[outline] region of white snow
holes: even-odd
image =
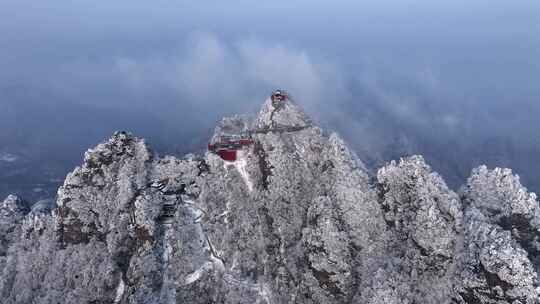
[[[228,167],[233,165],[234,163],[235,162],[225,161],[224,159],[223,164],[223,169],[227,172],[227,171]],[[226,177],[227,175],[227,174],[226,172]]]
[[[198,207],[193,201],[189,200],[184,200],[184,201],[187,206],[187,207],[191,212],[194,218],[194,223],[200,223],[202,219],[205,215],[205,211]]]
[[[238,264],[238,259],[236,256],[233,260],[232,264],[230,268],[230,271],[234,271],[236,267],[237,267],[239,263]]]
[[[233,164],[242,177],[247,187],[250,192],[253,191],[253,184],[247,171],[247,161],[245,155],[243,151],[238,151],[237,158],[237,159]]]
[[[231,274],[229,273],[225,273],[223,277],[224,280],[229,284],[239,286],[246,288],[248,288],[259,293],[259,294],[264,300],[267,304],[271,304],[272,303],[271,298],[271,292],[269,288],[266,284],[262,284],[250,282],[249,280],[240,280],[236,278]]]
[[[191,284],[195,282],[200,279],[201,276],[204,270],[204,269],[201,268],[194,272],[188,275],[185,279],[184,284],[187,285]]]
[[[195,218],[194,222],[197,223],[198,223],[202,220],[204,213],[202,210],[195,208],[191,208],[193,214]]]
[[[183,199],[184,203],[191,205],[195,205],[195,202],[194,201],[190,199],[184,198],[183,194],[182,197],[182,201]]]
[[[223,213],[218,216],[218,218],[221,218],[222,216],[226,217],[224,219],[224,221],[227,225],[229,223],[228,218],[228,214],[232,213],[231,212],[231,206],[230,201],[227,200],[225,203],[226,209]]]
[[[209,261],[200,268],[186,277],[183,284],[187,285],[191,284],[196,281],[199,280],[202,274],[205,270],[210,268],[214,268],[218,271],[225,272],[225,266],[223,262],[219,257],[220,253],[216,251],[209,237],[205,234],[200,222],[201,218],[204,217],[205,211],[201,209],[196,205],[194,201],[187,199],[183,201],[191,211],[194,216],[196,216],[195,223],[197,228],[197,232],[201,239],[206,241],[207,249],[209,249],[210,253]],[[225,211],[222,216],[226,215],[230,211]]]
[[[285,256],[285,242],[280,242],[280,254],[284,256]],[[285,239],[286,237],[283,233],[282,228],[280,227],[278,227],[278,232],[282,237],[282,239]]]
[[[225,217],[224,222],[227,223],[228,223],[228,218],[226,217],[230,212],[231,211],[227,210],[221,213],[222,214],[217,215],[215,219],[219,219],[223,217]]]
[[[234,278],[233,274],[227,273],[225,275],[224,273],[223,279],[228,283],[233,285],[240,286],[254,290],[258,290],[259,287],[258,284],[252,283],[250,281],[246,280],[241,280]]]
[[[185,280],[184,281],[184,285],[189,285],[199,280],[204,272],[211,268],[213,263],[209,262],[204,264],[201,267],[192,273],[186,276]]]
[[[210,255],[211,262],[215,264],[218,269],[223,272],[225,271],[225,267],[222,260],[214,255],[212,252]]]
[[[271,304],[272,303],[271,298],[271,294],[270,290],[267,286],[263,284],[262,286],[259,286],[258,292],[266,302],[267,304]]]
[[[164,246],[162,256],[163,261],[166,263],[168,263],[170,259],[172,252],[173,254],[173,249],[170,243],[171,232],[168,228],[164,233]]]
[[[247,171],[247,161],[245,153],[245,151],[241,150],[237,151],[237,160],[233,162],[228,161],[224,161],[223,165],[224,171],[225,169],[226,173],[229,166],[234,166],[238,172],[239,172],[247,187],[250,192],[253,190],[253,184]]]
[[[204,269],[200,268],[202,269],[196,269],[198,270],[193,273],[189,274],[184,281],[184,285],[187,285],[192,284],[196,282],[200,279]]]
[[[123,295],[125,291],[125,283],[123,280],[123,278],[120,278],[120,281],[116,290],[116,296],[114,302],[115,303],[120,303],[120,302],[122,299]]]
[[[214,255],[214,248],[209,238],[207,238],[208,245],[210,249],[210,259],[213,264],[222,272],[225,272],[225,267],[222,260]],[[218,254],[217,252],[216,254]]]

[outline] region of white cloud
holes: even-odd
[[[114,64],[114,70],[117,74],[122,85],[136,92],[154,89],[162,87],[176,92],[180,97],[189,97],[178,102],[210,106],[225,103],[241,104],[262,102],[261,95],[276,87],[288,89],[296,100],[313,112],[320,106],[339,95],[343,95],[344,91],[339,70],[335,64],[318,60],[305,51],[275,43],[264,43],[255,39],[241,40],[228,44],[209,33],[197,33],[188,39],[188,43],[173,56],[163,56],[157,55],[145,58],[118,58]],[[252,101],[251,98],[260,98]]]

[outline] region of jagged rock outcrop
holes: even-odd
[[[4,268],[8,251],[14,241],[16,241],[20,233],[20,224],[30,209],[27,203],[18,197],[10,194],[4,201],[0,203],[0,271]]]
[[[462,214],[458,196],[448,189],[441,177],[430,169],[421,157],[410,157],[397,163],[393,162],[379,170],[377,177],[377,191],[379,206],[381,207],[386,225],[387,234],[384,247],[383,262],[375,272],[376,276],[372,277],[367,289],[362,293],[361,303],[445,303],[452,295],[452,281],[456,262],[454,258],[459,246],[462,221]]]
[[[535,194],[529,193],[520,183],[518,177],[513,175],[510,169],[501,169],[489,170],[483,166],[474,170],[462,192],[463,201],[467,225],[465,231],[465,239],[461,267],[459,290],[462,302],[473,303],[500,303],[504,301],[511,303],[540,303],[540,282],[538,276],[540,269],[539,251],[540,227],[540,207]]]
[[[160,157],[149,149],[143,140],[123,132],[115,133],[112,138],[86,153],[83,164],[68,175],[58,194],[56,204],[41,202],[31,211],[13,197],[8,198],[0,207],[0,228],[2,232],[0,292],[4,303],[369,303],[539,303],[539,206],[534,195],[528,193],[510,171],[477,168],[459,196],[449,189],[439,175],[433,172],[421,157],[412,157],[388,164],[371,178],[362,163],[337,134],[326,134],[312,122],[295,103],[287,102],[278,106],[267,100],[254,121],[242,115],[224,119],[217,126],[214,136],[233,133],[249,133],[254,141],[252,145],[242,148],[236,161],[228,162],[209,152],[202,156],[189,155],[181,159],[170,156]]]

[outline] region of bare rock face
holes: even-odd
[[[477,168],[460,196],[448,189],[441,177],[432,171],[421,157],[406,158],[380,169],[376,177],[370,177],[362,163],[337,134],[327,135],[310,120],[297,105],[289,101],[277,105],[267,100],[255,120],[241,115],[223,119],[216,128],[214,139],[223,134],[250,134],[254,143],[239,150],[236,161],[229,162],[212,153],[201,156],[189,155],[181,159],[171,156],[159,157],[148,148],[143,140],[122,131],[87,152],[82,165],[69,174],[59,191],[56,203],[41,202],[31,211],[13,196],[0,205],[0,230],[2,234],[0,257],[0,291],[3,303],[410,303],[539,303],[538,275],[539,207],[534,195],[528,193],[508,170]]]

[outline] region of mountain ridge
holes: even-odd
[[[216,128],[214,136],[251,130],[253,144],[240,150],[237,161],[227,162],[209,151],[203,156],[189,155],[181,159],[170,156],[160,157],[149,149],[144,140],[124,132],[117,132],[110,139],[85,153],[83,164],[70,173],[58,192],[57,207],[50,211],[14,209],[15,196],[8,198],[0,207],[0,226],[6,233],[0,252],[0,291],[7,303],[423,303],[540,303],[539,273],[540,229],[540,207],[534,193],[529,193],[509,169],[476,168],[460,193],[453,192],[419,155],[391,162],[379,170],[375,176],[369,176],[363,164],[336,133],[326,134],[291,100],[277,107],[269,97],[253,122],[241,115],[223,119]],[[175,206],[169,223],[162,221],[168,206]]]

